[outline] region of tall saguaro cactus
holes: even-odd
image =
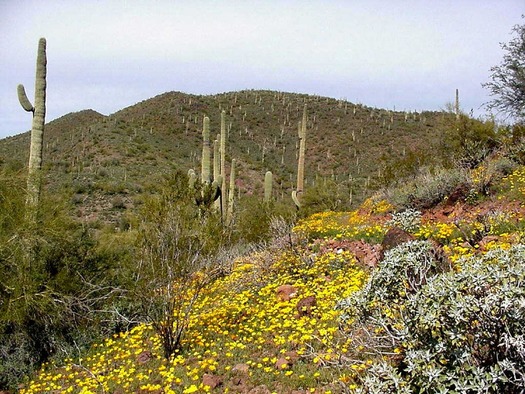
[[[203,140],[201,164],[201,181],[198,183],[196,173],[191,168],[188,173],[190,190],[195,191],[195,201],[203,214],[208,210],[212,203],[216,201],[222,197],[221,188],[221,182],[222,182],[220,174],[216,180],[215,175],[212,180],[211,157],[210,130],[210,121],[208,117],[204,117],[203,122],[203,128],[202,132]],[[214,156],[214,176],[217,171],[217,160]],[[214,145],[214,151],[218,151],[216,142]]]
[[[202,131],[203,139],[202,159],[201,164],[201,181],[204,183],[209,183],[211,180],[211,159],[210,136],[210,128],[209,130],[210,121],[208,117],[204,117],[203,124],[203,133]]]
[[[26,202],[29,216],[34,222],[40,198],[41,184],[42,152],[46,105],[46,75],[47,71],[46,42],[45,38],[39,39],[36,67],[35,94],[34,107],[30,102],[26,94],[24,86],[21,83],[17,88],[18,96],[20,103],[24,110],[33,113],[28,173],[27,188],[27,197]]]
[[[305,104],[303,111],[302,121],[300,123],[298,128],[299,146],[298,166],[297,177],[297,186],[296,190],[292,192],[292,198],[298,209],[301,207],[300,196],[304,191],[305,151],[306,130],[307,116],[307,105]]]
[[[233,218],[234,206],[235,184],[236,164],[236,160],[232,159],[231,163],[229,185],[228,198],[227,219],[226,221],[229,226],[232,222]]]
[[[222,189],[225,193],[226,189],[226,136],[225,113],[224,109],[221,113],[220,139],[220,175],[222,178]],[[226,198],[223,198],[222,209],[225,213],[227,208],[226,205]]]

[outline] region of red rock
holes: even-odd
[[[297,312],[298,310],[299,317],[306,316],[310,316],[312,313],[312,309],[317,305],[317,301],[315,297],[316,296],[309,296],[300,300],[297,304]]]
[[[485,250],[486,250],[487,245],[491,242],[496,242],[500,240],[500,237],[498,236],[485,236],[478,242],[480,249]]]
[[[151,360],[153,357],[152,353],[149,351],[144,351],[138,355],[137,358],[137,363],[139,364],[143,364]]]
[[[271,394],[271,392],[266,385],[261,385],[256,387],[255,387],[248,392],[248,394]]]
[[[357,241],[352,241],[348,246],[348,250],[353,253],[359,263],[369,267],[376,267],[381,257],[381,245],[372,245],[365,242],[361,240]]]
[[[249,369],[250,368],[248,364],[240,363],[241,364],[236,364],[231,370],[235,372],[248,373]]]
[[[384,237],[383,241],[381,245],[381,259],[383,259],[385,252],[396,247],[402,244],[416,239],[414,236],[398,227],[393,227],[388,230]]]
[[[290,363],[294,363],[298,361],[300,357],[298,353],[295,351],[288,351],[284,353],[284,357],[289,360],[292,362]]]
[[[276,291],[277,299],[285,302],[296,296],[297,292],[297,290],[294,286],[286,284],[287,285],[282,285],[277,288]]]
[[[223,383],[223,381],[222,377],[216,375],[210,374],[204,374],[203,376],[202,383],[203,385],[208,386],[212,389],[214,389],[219,386]]]
[[[283,357],[280,357],[275,363],[275,368],[279,370],[285,369],[289,368],[292,364],[290,361]]]

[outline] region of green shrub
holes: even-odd
[[[407,181],[402,187],[394,187],[385,189],[384,193],[389,201],[397,208],[401,210],[410,208],[418,210],[431,208],[441,202],[459,187],[471,188],[467,172],[461,169],[429,168],[422,168],[417,176],[412,179]]]
[[[332,179],[323,179],[316,182],[314,186],[308,186],[303,194],[301,198],[301,208],[299,213],[302,217],[306,217],[314,213],[328,211],[349,210],[352,202],[351,187],[346,182],[337,182]]]
[[[91,231],[67,216],[69,206],[64,202],[65,198],[50,198],[44,192],[39,209],[39,218],[36,226],[27,223],[24,217],[25,195],[24,191],[25,180],[11,173],[2,175],[0,182],[0,389],[14,389],[21,379],[50,358],[77,355],[79,350],[87,347],[93,340],[107,332],[101,323],[105,317],[95,311],[109,309],[115,294],[112,290],[116,284],[115,272],[125,258],[123,254],[104,254],[97,250],[97,243]]]

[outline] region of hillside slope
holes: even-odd
[[[207,286],[192,309],[184,344],[185,351],[167,360],[163,358],[161,341],[149,325],[142,325],[95,345],[84,358],[65,360],[62,364],[45,366],[36,378],[20,391],[25,394],[46,392],[181,393],[204,392],[275,393],[340,393],[358,390],[362,385],[384,392],[401,392],[409,386],[451,390],[459,387],[479,369],[481,376],[493,376],[491,392],[518,392],[524,365],[508,363],[525,355],[518,342],[523,329],[524,300],[523,283],[525,273],[523,269],[525,229],[523,218],[525,202],[525,169],[522,165],[506,176],[494,178],[491,195],[469,203],[446,198],[433,208],[419,213],[409,210],[399,214],[390,203],[378,196],[369,199],[355,211],[318,213],[298,223],[294,230],[294,243],[283,248],[275,245],[237,259],[222,267],[227,273]],[[378,293],[364,293],[369,307],[360,311],[375,318],[364,325],[360,319],[349,317],[345,299],[374,286]],[[489,341],[499,334],[513,338],[500,343],[501,366],[497,368],[490,356],[495,349],[476,346],[478,342]],[[411,303],[428,288],[430,293],[417,308],[418,314],[409,321]],[[442,326],[427,313],[439,313],[449,307],[458,307],[440,318],[456,322]],[[415,347],[417,335],[424,335],[423,345],[433,346],[439,342],[443,348],[436,352]],[[431,287],[435,281],[442,286],[461,286],[444,294]],[[420,247],[428,248],[429,254],[417,263],[412,260]],[[484,270],[475,283],[464,280],[463,275],[474,275],[474,268]],[[407,362],[422,362],[422,373],[407,368]],[[469,307],[478,301],[492,308],[489,312]],[[393,228],[397,228],[397,241],[383,239]],[[468,175],[473,185],[479,181],[479,168]],[[394,276],[390,270],[398,264],[401,270]],[[479,376],[480,382],[469,383],[475,388],[486,379]],[[493,275],[501,270],[506,277],[501,279]],[[406,248],[397,256],[396,246]],[[485,360],[487,366],[470,360]],[[183,295],[189,303],[192,293]],[[451,296],[458,295],[456,299],[435,298]],[[399,228],[408,229],[400,237]],[[512,365],[517,372],[512,380]],[[442,271],[444,262],[450,268]],[[392,334],[406,336],[402,340]]]
[[[441,125],[447,114],[434,112],[410,113],[384,110],[324,97],[282,92],[247,90],[207,96],[199,96],[175,92],[165,93],[106,116],[90,110],[66,115],[47,124],[44,145],[44,162],[47,186],[52,190],[67,189],[69,194],[74,194],[79,216],[114,221],[122,212],[111,212],[117,195],[125,208],[133,208],[136,197],[151,185],[157,177],[177,169],[186,172],[189,168],[200,169],[202,120],[204,116],[210,117],[212,137],[220,132],[220,114],[223,109],[226,113],[226,125],[228,130],[227,163],[236,158],[238,165],[237,186],[240,194],[262,194],[262,183],[265,171],[270,170],[274,173],[275,196],[288,198],[295,182],[297,146],[297,126],[306,103],[308,114],[306,157],[306,185],[313,185],[321,179],[330,177],[340,183],[345,181],[359,201],[367,190],[377,184],[385,164],[410,152],[420,150],[431,155],[439,145],[443,129]],[[0,163],[18,168],[24,167],[27,160],[29,135],[26,133],[0,141]]]

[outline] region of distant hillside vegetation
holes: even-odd
[[[115,205],[131,210],[137,201],[137,197],[162,175],[177,170],[200,169],[203,116],[210,116],[212,137],[220,132],[220,112],[225,109],[228,132],[227,163],[236,158],[239,170],[237,184],[240,195],[261,194],[264,172],[273,171],[276,194],[288,199],[295,182],[298,145],[297,129],[305,103],[308,114],[306,145],[306,188],[329,178],[345,185],[356,201],[361,200],[366,191],[378,185],[388,164],[414,152],[432,157],[439,147],[442,134],[440,125],[448,115],[442,112],[409,113],[379,109],[325,97],[270,91],[247,90],[206,96],[202,96],[173,92],[165,93],[126,108],[108,116],[89,110],[68,114],[47,124],[44,139],[44,163],[47,187],[51,190],[68,190],[75,202],[78,216],[114,221],[121,214]],[[24,169],[28,158],[30,132],[0,140],[0,164]]]

